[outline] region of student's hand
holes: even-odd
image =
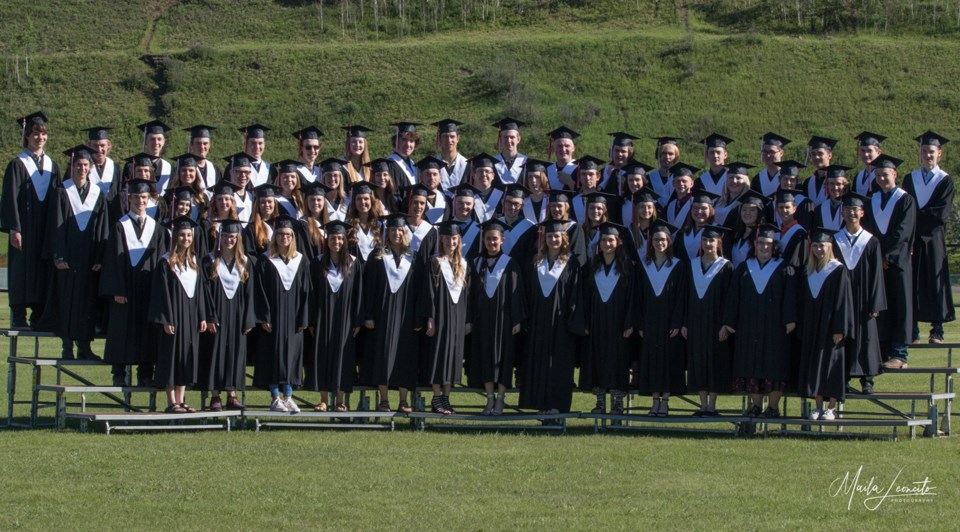
[[[207,322],[207,327],[206,332],[213,333],[211,334],[216,334],[217,330],[217,325],[215,322],[209,321],[211,322]]]
[[[11,231],[10,236],[10,245],[14,248],[20,250],[22,247],[22,237],[20,231]]]
[[[730,328],[726,326],[722,326],[719,332],[718,339],[721,343],[729,339],[729,335],[733,332]]]
[[[69,269],[69,265],[68,263],[64,261],[59,261],[61,262],[55,262],[54,264],[56,269],[61,270],[67,270]]]
[[[644,336],[644,331],[642,329],[638,329],[638,334],[642,339]]]
[[[512,328],[512,334],[514,335],[518,334],[521,330],[521,326],[519,323]]]
[[[833,335],[833,341],[834,345],[838,345],[842,342],[844,338],[844,334],[840,333]]]
[[[625,338],[629,338],[633,333],[634,329],[632,327],[627,329],[623,332],[623,337]]]
[[[680,332],[684,339],[688,338],[688,329],[686,326],[682,326],[684,327],[681,327]]]
[[[796,328],[796,323],[790,323],[786,325],[786,334],[789,334],[793,332]]]
[[[888,269],[890,265],[890,263],[887,259],[883,259],[883,269]]]
[[[466,324],[465,326],[464,333],[465,335],[470,334],[471,334],[472,330],[472,324]]]
[[[584,335],[587,336],[590,334],[589,330],[590,329],[585,327],[584,331]]]
[[[352,328],[352,333],[353,337],[357,337],[360,331],[360,327],[358,327],[353,329]]]
[[[272,324],[268,323],[261,323],[261,328],[265,331],[269,333],[273,332],[272,331]]]
[[[91,267],[92,272],[93,271],[98,272],[101,270],[101,266],[100,264],[96,264]]]
[[[669,337],[672,338],[676,337],[679,334],[680,330],[678,329],[671,329],[669,332]]]
[[[253,328],[246,328],[243,330],[243,334],[245,335],[249,333],[252,329]]]
[[[427,322],[426,333],[427,337],[432,337],[436,335],[436,332],[433,319],[429,318]]]
[[[199,332],[203,333],[207,331],[207,322],[202,320],[199,323]]]
[[[375,322],[372,320],[366,320],[364,323],[364,327],[368,329],[373,329],[375,326]]]
[[[306,327],[297,326],[299,327],[296,328],[296,332],[299,333],[303,332]]]
[[[123,296],[114,296],[114,301],[118,304],[126,304],[127,302],[127,298]]]
[[[877,318],[879,316],[879,312],[871,312],[870,315],[871,318]]]
[[[175,333],[175,327],[172,325],[164,325],[163,328],[165,333],[169,335],[174,335]]]

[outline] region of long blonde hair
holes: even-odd
[[[812,251],[809,252],[806,264],[806,273],[808,276],[821,269],[831,260],[835,259],[832,245],[830,243],[826,243],[823,259],[817,260]]]
[[[237,241],[233,251],[235,265],[239,273],[240,282],[245,283],[249,277],[248,261],[243,246],[242,239],[237,232]],[[218,245],[217,249],[212,253],[213,259],[208,275],[210,280],[216,280],[218,277],[218,271],[219,265],[222,261],[222,248]]]
[[[442,261],[447,261],[450,265],[453,272],[455,281],[457,285],[463,286],[466,278],[466,262],[462,256],[462,238],[458,236],[456,244],[452,249],[448,250],[444,254],[443,237],[438,237],[439,253],[434,256],[435,267],[434,276],[434,285],[439,287],[440,275],[441,277],[440,268]],[[459,260],[454,261],[450,260],[451,256]]]
[[[292,229],[293,233],[291,243],[286,253],[281,253],[277,240],[278,232],[279,231],[275,230],[269,244],[268,251],[268,258],[274,258],[279,257],[285,260],[289,260],[295,258],[297,254],[296,231]]]
[[[268,246],[270,239],[267,234],[266,224],[269,219],[276,218],[280,207],[275,197],[269,196],[265,196],[256,199],[256,205],[250,223],[253,225],[254,239],[256,245],[262,248]],[[273,215],[267,220],[263,219],[260,213],[260,202],[268,199],[274,202],[274,208]]]
[[[534,259],[534,264],[538,266],[544,262],[549,257],[548,246],[545,236],[545,232],[541,231],[540,235],[538,235],[539,244],[537,252]],[[565,264],[570,253],[571,245],[569,234],[566,231],[562,231],[562,242],[559,254],[557,260]]]

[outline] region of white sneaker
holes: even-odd
[[[279,397],[274,399],[271,405],[270,410],[274,412],[287,412],[289,411],[283,400],[282,401]]]
[[[811,420],[819,420],[821,417],[821,410],[817,409],[815,409],[810,413],[809,418]]]
[[[299,413],[300,409],[293,400],[292,398],[285,400],[284,405],[290,413]]]
[[[832,421],[836,419],[835,409],[826,409],[823,413],[821,417],[822,420]]]

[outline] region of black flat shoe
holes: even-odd
[[[869,395],[874,393],[873,386],[873,385],[869,383],[865,383],[863,386],[862,392],[860,393],[864,394]]]
[[[80,352],[76,355],[78,360],[87,360],[98,361],[103,360],[91,351],[86,352]]]

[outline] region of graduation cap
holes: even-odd
[[[366,138],[368,133],[374,131],[366,126],[360,125],[350,125],[341,127],[341,129],[347,131],[347,137],[350,138],[356,137],[357,138]]]
[[[774,132],[767,132],[761,137],[761,141],[762,145],[772,145],[782,149],[784,147],[792,141],[789,139],[778,134]]]
[[[481,194],[481,191],[472,185],[468,183],[463,183],[454,188],[454,197],[467,197],[474,198],[480,194]]]
[[[681,162],[676,162],[670,169],[670,173],[675,179],[676,177],[689,176],[693,177],[702,170],[697,167]]]
[[[658,232],[664,232],[670,235],[672,235],[678,232],[679,228],[660,218],[658,218],[651,223],[650,228],[650,236]]]
[[[302,185],[301,192],[304,197],[323,195],[334,190],[334,189],[326,185],[318,180],[314,182],[310,183],[309,182]]]
[[[293,229],[296,223],[296,219],[290,216],[284,212],[278,215],[272,220],[272,224],[275,231],[282,229]]]
[[[396,137],[403,133],[416,133],[417,131],[416,127],[422,124],[411,122],[402,121],[390,124],[396,127],[395,133]]]
[[[300,141],[309,139],[314,140],[318,140],[319,138],[324,136],[324,134],[320,129],[313,125],[309,126],[299,130],[292,133],[292,136]]]
[[[144,133],[144,136],[151,134],[164,134],[171,130],[171,128],[161,121],[156,119],[136,126]]]
[[[460,226],[461,222],[454,220],[448,220],[436,224],[437,231],[440,236],[457,236],[461,234],[460,230]]]
[[[148,167],[153,168],[153,156],[145,153],[141,152],[127,159],[127,161],[131,162],[135,168],[138,167]]]
[[[127,192],[131,194],[152,193],[154,189],[154,184],[153,180],[139,179],[140,178],[131,180],[127,184]]]
[[[524,162],[524,168],[527,173],[546,173],[546,169],[551,163],[541,160],[529,158]]]
[[[298,173],[298,167],[302,164],[298,161],[290,159],[286,159],[279,162],[273,164],[273,168],[277,168],[277,174]]]
[[[781,174],[792,176],[799,176],[800,170],[801,168],[805,168],[806,166],[794,160],[784,160],[778,163],[780,170]]]
[[[324,226],[327,236],[336,235],[346,235],[349,230],[353,228],[351,224],[338,220],[334,220],[329,222]]]
[[[570,193],[564,190],[551,190],[549,193],[549,203],[571,203]]]
[[[756,238],[770,238],[774,240],[779,240],[780,233],[780,229],[775,225],[767,223],[767,224],[760,225],[757,229],[757,234]]]
[[[241,232],[243,225],[240,220],[232,219],[225,219],[220,222],[220,234],[236,234]]]
[[[282,188],[279,186],[269,183],[264,183],[254,188],[254,192],[257,198],[268,197],[275,197],[281,194]]]
[[[203,138],[211,138],[211,131],[217,129],[216,127],[207,125],[198,124],[187,128],[182,129],[185,131],[190,132],[190,139]]]
[[[601,223],[598,227],[599,234],[602,236],[607,235],[612,235],[617,236],[623,239],[623,235],[627,234],[627,228],[619,224],[612,222],[608,222]]]
[[[653,170],[653,167],[641,162],[635,160],[631,160],[621,168],[623,175],[640,175],[645,176],[649,172]]]
[[[226,180],[222,180],[213,186],[207,189],[212,192],[214,196],[223,195],[232,195],[241,190],[240,186]]]
[[[26,115],[17,120],[17,124],[21,126],[24,131],[28,130],[28,126],[47,124],[49,121],[46,115],[42,111],[38,111]]]
[[[826,168],[826,179],[846,177],[846,171],[853,169],[847,166],[835,164],[832,164]]]
[[[196,194],[194,190],[191,186],[184,185],[178,187],[173,190],[173,195],[174,201],[192,201]]]
[[[250,156],[243,152],[239,152],[224,158],[233,168],[252,167]]]
[[[485,233],[492,230],[494,231],[498,231],[502,233],[506,233],[510,228],[503,222],[496,218],[491,218],[491,219],[481,224],[481,231]]]
[[[417,184],[411,187],[407,188],[408,197],[419,196],[427,198],[434,193],[433,190],[426,186],[421,183],[417,183]]]
[[[569,139],[573,140],[579,138],[581,135],[577,132],[565,126],[561,126],[557,128],[547,133],[547,134],[552,141],[560,139]]]
[[[432,155],[429,155],[419,160],[416,164],[417,168],[422,171],[431,169],[442,170],[447,168],[447,164],[442,160]]]
[[[97,126],[93,127],[84,129],[88,134],[88,140],[92,141],[95,140],[109,140],[109,131],[114,128],[107,126]]]
[[[858,146],[880,146],[883,141],[888,137],[867,131],[863,131],[853,138],[858,141]]]
[[[179,216],[165,224],[172,232],[177,233],[184,230],[191,230],[199,225],[198,223],[188,216]]]
[[[189,153],[182,154],[174,158],[176,160],[178,168],[187,167],[197,167],[198,161],[203,158],[195,154],[187,152]]]
[[[796,189],[780,188],[775,192],[775,198],[778,203],[791,202],[795,202],[797,196],[802,195],[802,191]]]
[[[841,205],[844,207],[859,207],[863,208],[870,199],[865,196],[857,193],[853,191],[848,191],[841,199]]]
[[[832,151],[838,140],[830,138],[819,136],[814,135],[810,139],[806,145],[812,150],[821,149],[821,148],[826,149]]]
[[[389,172],[389,160],[385,158],[378,158],[363,164],[370,168],[372,173],[376,174],[378,173]]]
[[[692,193],[692,203],[705,203],[713,205],[716,200],[720,198],[720,195],[704,190],[697,190]]]
[[[950,140],[930,130],[925,132],[914,139],[919,142],[921,146],[923,145],[942,146],[949,142]]]
[[[492,156],[484,152],[481,152],[468,160],[468,161],[473,169],[482,168],[495,168],[496,161]]]
[[[431,123],[431,125],[437,127],[437,131],[438,135],[445,133],[458,132],[458,126],[463,125],[463,123],[453,119],[449,118],[445,118],[445,119]]]
[[[832,242],[833,236],[838,231],[822,227],[817,227],[812,229],[810,233],[810,241],[813,242],[825,243],[826,242]]]
[[[509,117],[505,117],[491,124],[491,125],[498,128],[500,132],[501,131],[509,131],[514,130],[519,131],[520,127],[526,126],[526,123],[516,119]]]
[[[729,228],[723,226],[713,225],[705,225],[702,229],[701,238],[721,238],[731,231]]]
[[[92,150],[88,146],[84,145],[78,145],[61,153],[71,158],[71,161],[75,159],[85,159],[92,162]]]
[[[716,133],[712,133],[700,141],[706,149],[713,148],[726,148],[726,146],[734,141],[733,139]]]
[[[656,137],[651,138],[657,141],[657,150],[664,145],[670,144],[673,145],[677,145],[678,141],[678,138],[673,136],[660,136]]]
[[[641,203],[656,203],[660,199],[660,195],[651,188],[645,186],[634,193],[632,197],[632,201],[634,204]]]
[[[594,192],[587,194],[586,199],[587,204],[595,203],[606,204],[612,204],[618,197],[612,194],[607,193],[603,192]]]
[[[333,157],[331,158],[327,158],[320,162],[321,169],[322,173],[335,172],[340,172],[343,174],[347,173],[344,168],[348,161],[338,158]]]
[[[385,216],[385,226],[388,228],[406,228],[408,224],[407,219],[407,215],[400,213],[396,213]]]
[[[755,168],[755,165],[750,164],[737,161],[726,164],[727,169],[730,174],[744,175],[748,175],[751,168]]]
[[[566,222],[562,220],[547,220],[540,223],[538,227],[545,233],[564,232],[565,228]]]
[[[608,135],[612,137],[611,146],[617,146],[621,147],[626,146],[633,146],[633,141],[639,138],[631,134],[624,132],[620,131],[616,132],[608,133]]]
[[[890,156],[886,154],[880,154],[871,164],[876,168],[884,168],[895,169],[899,167],[899,165],[903,163],[903,160]]]
[[[373,194],[376,189],[380,188],[380,187],[371,182],[363,181],[357,181],[351,185],[350,190],[351,194],[354,196],[361,194]]]
[[[520,198],[522,199],[526,197],[532,192],[521,184],[517,183],[511,183],[513,184],[508,184],[504,187],[503,192],[504,198]]]
[[[741,195],[739,199],[742,205],[752,205],[762,210],[769,200],[766,197],[752,189],[749,189]]]
[[[578,170],[597,170],[601,169],[604,165],[605,161],[589,155],[585,155],[577,160],[577,164]]]
[[[242,132],[247,139],[254,138],[254,139],[265,138],[265,132],[271,130],[270,128],[261,124],[252,124],[237,129]]]

